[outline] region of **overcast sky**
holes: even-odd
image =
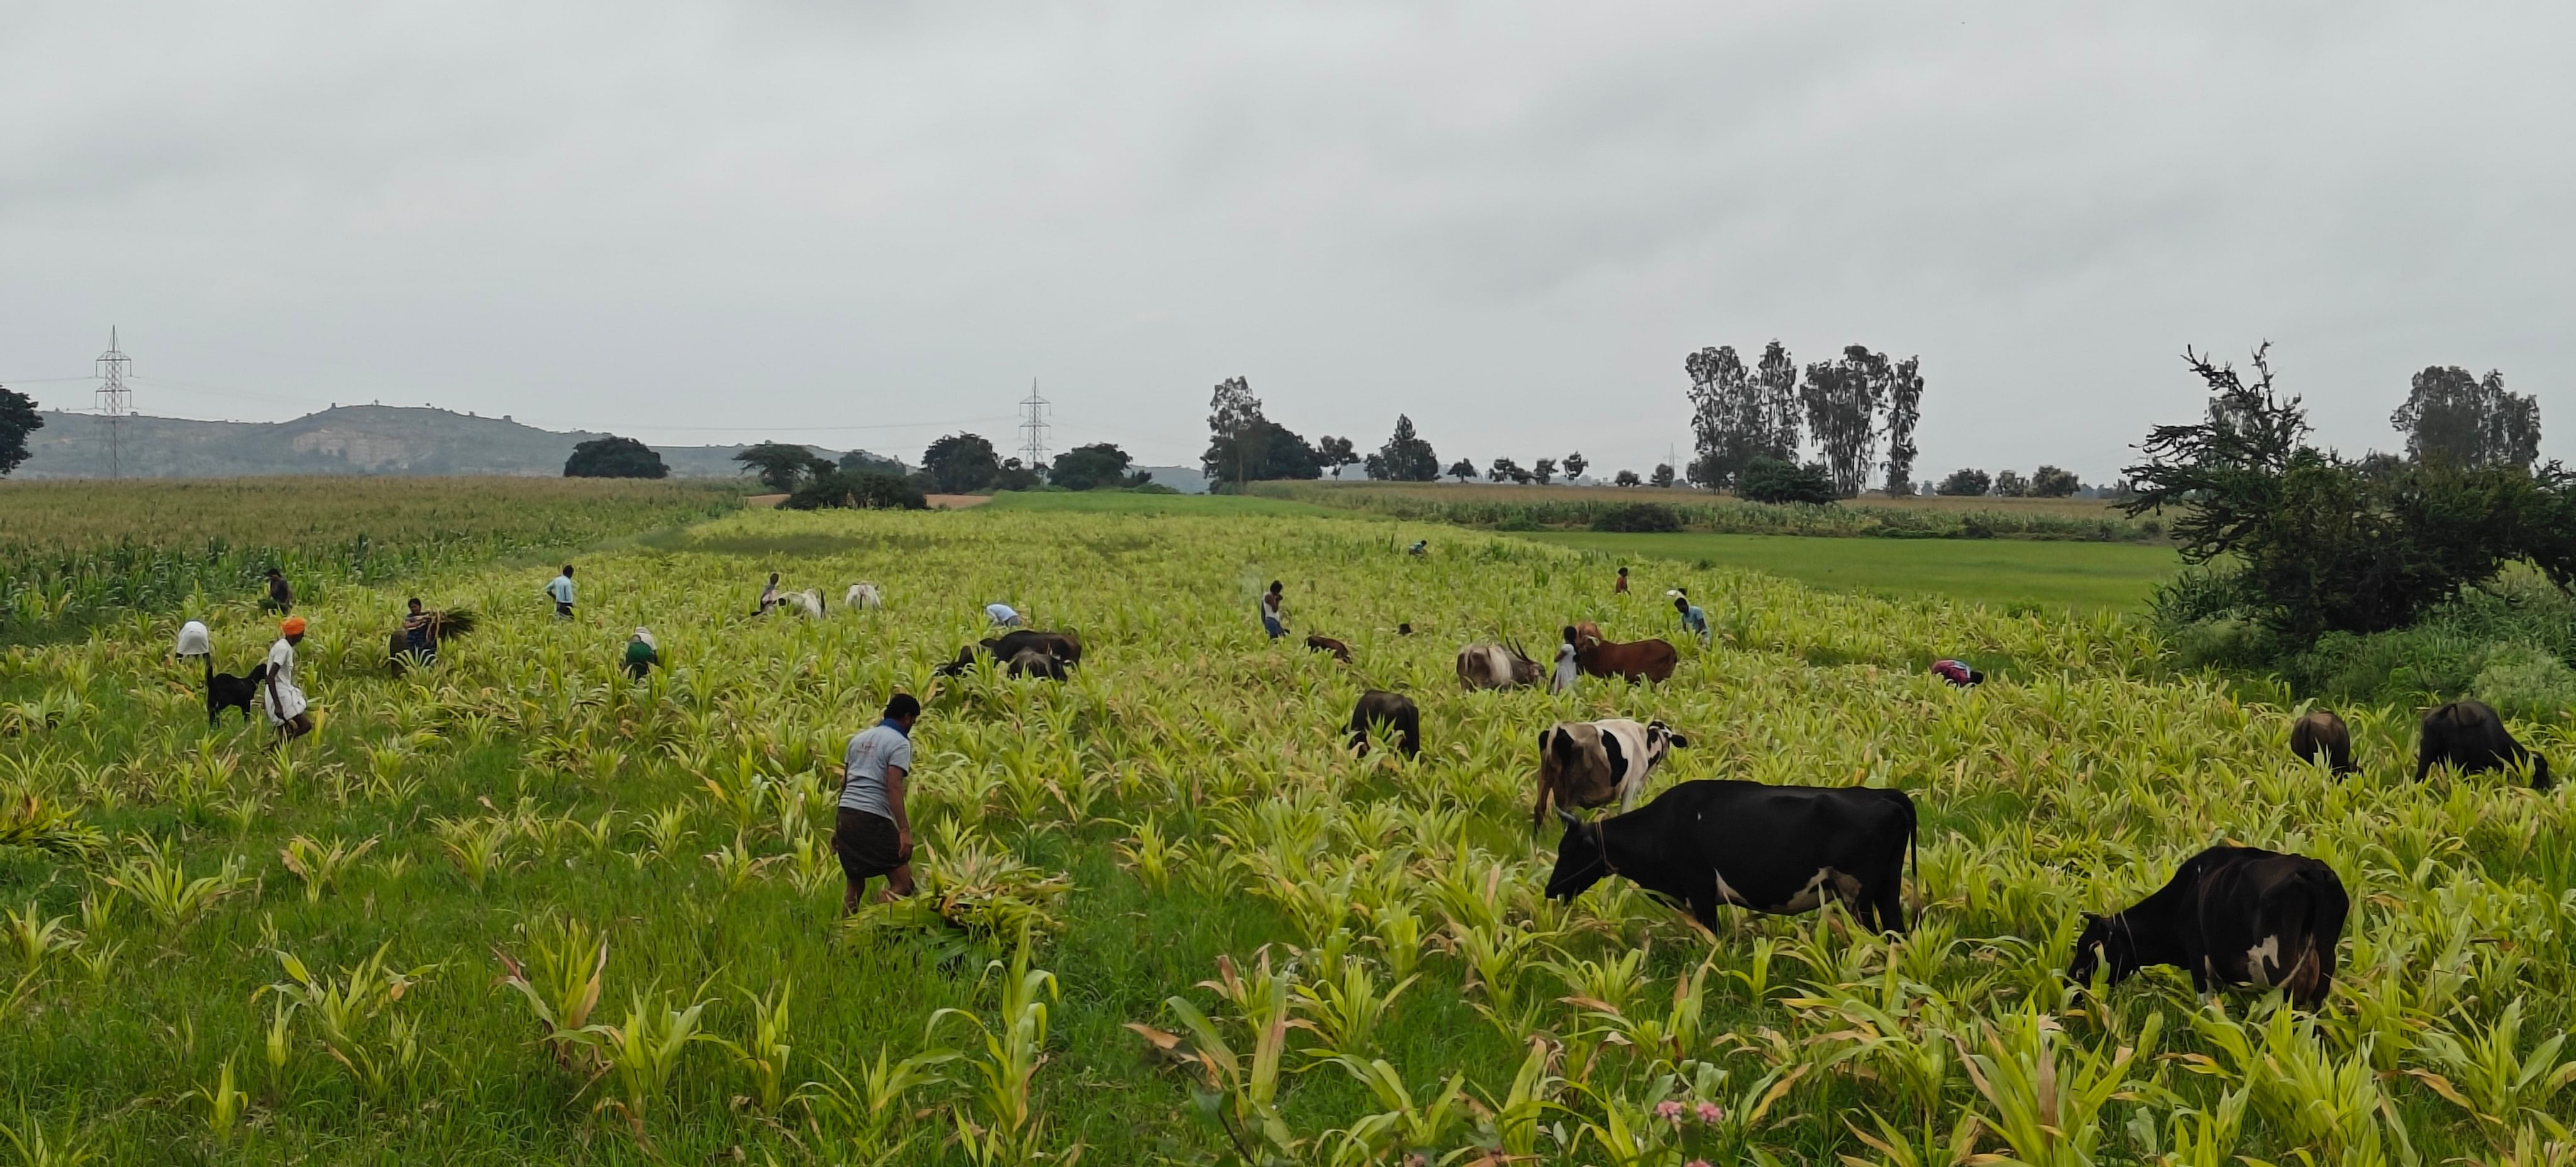
[[[1212,382],[1242,374],[1284,425],[1376,446],[1405,411],[1445,459],[1587,454],[1602,472],[1689,455],[1683,357],[1698,346],[1783,339],[1803,362],[1855,343],[1924,361],[1921,474],[2052,462],[2105,479],[2151,423],[2190,419],[2202,397],[2177,357],[2187,343],[2235,355],[2269,337],[2284,386],[2307,396],[2322,440],[2350,451],[2398,444],[2385,419],[2422,365],[2492,366],[2543,403],[2546,455],[2575,457],[2576,274],[2575,5],[2380,4],[1210,4],[722,3],[152,4],[12,0],[0,5],[0,379],[51,406],[87,406],[89,363],[120,326],[143,413],[278,420],[335,402],[425,403],[674,443],[780,438],[915,457],[941,431],[975,428],[1005,447],[1032,376],[1055,403],[1055,446],[1116,440],[1148,462],[1196,462]]]

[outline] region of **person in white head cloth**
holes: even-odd
[[[211,651],[209,629],[202,621],[191,620],[184,623],[178,633],[174,655],[182,658],[210,656]]]
[[[640,626],[635,628],[625,650],[623,666],[631,679],[642,680],[650,670],[658,664],[658,644],[649,629]]]
[[[1549,689],[1550,694],[1570,692],[1574,688],[1578,675],[1576,636],[1575,628],[1565,627],[1562,641],[1556,657]]]

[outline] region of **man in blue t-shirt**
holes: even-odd
[[[844,916],[858,911],[868,879],[884,875],[888,883],[878,896],[880,902],[910,895],[915,888],[910,865],[914,840],[904,805],[913,756],[909,733],[922,711],[918,700],[908,694],[898,693],[887,703],[881,723],[852,737],[847,747],[832,844],[845,873]]]
[[[1697,636],[1706,645],[1711,638],[1706,615],[1703,609],[1691,603],[1686,595],[1675,595],[1674,603],[1686,631]]]

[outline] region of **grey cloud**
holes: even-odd
[[[1194,457],[1209,384],[1240,372],[1292,426],[1377,441],[1403,410],[1447,458],[1585,452],[1606,469],[1649,466],[1686,440],[1680,357],[1698,345],[1783,339],[1809,359],[1856,341],[1926,360],[1925,469],[2060,462],[2105,477],[2147,425],[2197,408],[2175,356],[2187,342],[2236,353],[2265,337],[2335,445],[2391,445],[2384,418],[2423,363],[2494,365],[2565,418],[2569,154],[2549,146],[2576,89],[2554,54],[2576,24],[2568,10],[2342,5],[1975,6],[1109,5],[254,4],[189,7],[31,2],[0,9],[0,377],[77,373],[117,322],[148,371],[295,400],[410,400],[679,438],[694,426],[905,424],[877,444],[914,453],[943,419],[1006,414],[1034,374],[1060,402],[1061,442],[1120,439],[1154,462]],[[166,385],[145,409],[237,417],[241,405]]]

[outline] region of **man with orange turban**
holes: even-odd
[[[307,700],[296,680],[296,647],[303,638],[307,622],[301,617],[290,616],[281,623],[281,636],[269,651],[263,685],[265,692],[264,711],[278,733],[270,749],[310,732],[314,727]]]

